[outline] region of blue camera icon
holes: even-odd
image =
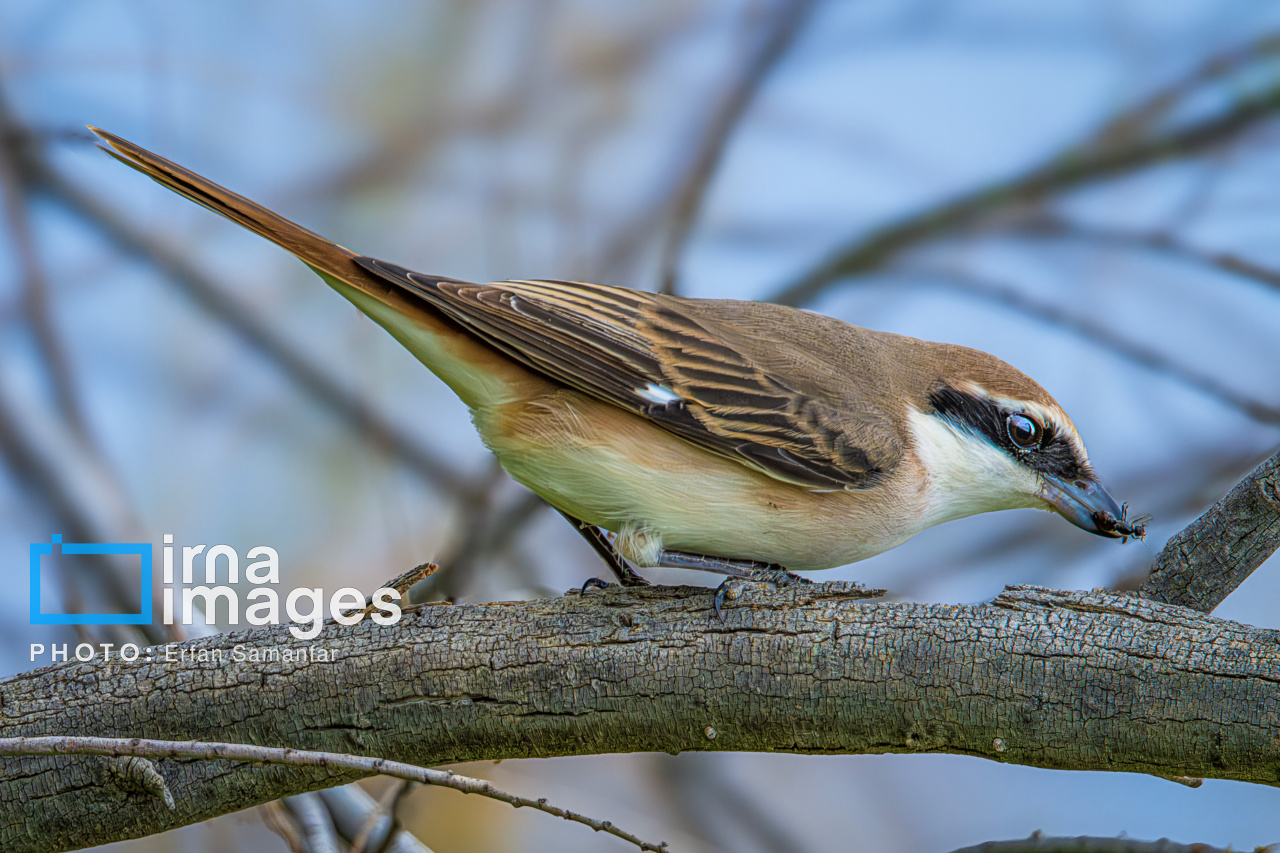
[[[30,620],[32,625],[149,625],[153,623],[152,577],[153,547],[150,543],[63,543],[61,534],[53,534],[50,543],[31,543],[30,548]],[[141,562],[139,599],[141,608],[139,613],[122,614],[114,613],[42,613],[40,606],[40,575],[42,556],[55,554],[55,546],[61,554],[90,555],[137,555]]]

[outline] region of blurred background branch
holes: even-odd
[[[1108,120],[1099,131],[1050,155],[1044,162],[1017,176],[1001,180],[872,231],[836,251],[832,257],[776,292],[770,300],[789,305],[805,305],[837,282],[884,267],[905,252],[969,228],[990,223],[996,217],[1041,205],[1094,182],[1113,180],[1169,161],[1201,156],[1223,146],[1236,144],[1248,133],[1274,118],[1280,106],[1280,80],[1270,79],[1255,92],[1239,95],[1222,111],[1171,129],[1152,129],[1159,119],[1174,111],[1178,100],[1189,99],[1200,87],[1269,60],[1276,51],[1280,37],[1270,34],[1244,47],[1234,46],[1185,78]]]

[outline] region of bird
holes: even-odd
[[[793,572],[828,569],[863,560],[898,546],[928,527],[980,513],[1021,508],[1051,510],[1086,532],[1124,540],[1145,535],[1144,519],[1130,520],[1096,476],[1077,428],[1059,403],[1034,380],[996,356],[971,348],[869,329],[806,310],[755,301],[692,298],[563,280],[510,280],[480,284],[421,272],[355,253],[163,157],[91,125],[104,151],[164,186],[286,249],[403,345],[462,399],[483,442],[511,476],[564,515],[595,549],[624,587],[649,583],[636,569],[661,566],[695,568],[776,586],[809,582]],[[720,615],[726,585],[714,597]]]

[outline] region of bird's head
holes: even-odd
[[[1076,427],[1058,403],[1034,381],[996,357],[962,347],[945,346],[944,374],[930,382],[926,404],[910,419],[918,455],[927,472],[939,521],[992,510],[1027,507],[1054,511],[1078,527],[1103,537],[1143,536],[1142,523],[1131,523],[1094,472]]]

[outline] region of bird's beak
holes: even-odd
[[[1117,529],[1117,522],[1124,520],[1124,511],[1097,480],[1082,478],[1067,480],[1048,476],[1043,478],[1043,484],[1039,496],[1049,504],[1052,509],[1076,526],[1094,534],[1111,538],[1121,538],[1126,534]]]

